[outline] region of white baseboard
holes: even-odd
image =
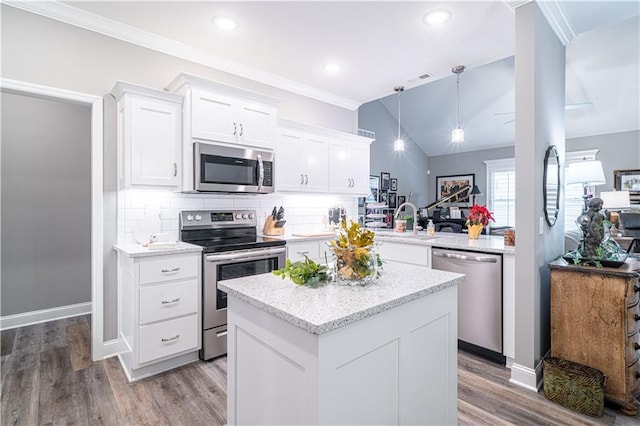
[[[534,392],[538,392],[542,384],[542,362],[539,362],[535,369],[533,369],[514,363],[511,366],[511,376],[509,383],[525,388]]]
[[[92,313],[92,306],[91,302],[77,304],[58,307],[28,312],[0,317],[0,330],[4,330],[36,324],[56,320]]]
[[[103,358],[101,359],[106,359],[117,355],[118,353],[118,340],[116,339],[112,339],[114,340],[107,341],[103,343],[103,348],[102,352]]]

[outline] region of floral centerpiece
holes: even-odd
[[[373,231],[363,228],[356,222],[343,220],[340,225],[339,234],[338,238],[329,242],[334,255],[335,272],[338,280],[347,284],[360,285],[365,285],[370,282],[373,278],[379,276],[382,262],[375,250],[374,238],[375,234]]]
[[[471,209],[467,217],[466,224],[469,234],[469,238],[473,239],[477,239],[481,233],[484,226],[488,225],[489,221],[490,220],[495,222],[491,212],[487,209],[485,205],[478,205],[474,204]]]

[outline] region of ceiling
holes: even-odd
[[[178,1],[73,1],[56,3],[74,12],[74,19],[96,18],[132,31],[140,38],[152,36],[207,59],[207,64],[266,83],[296,91],[326,102],[353,109],[364,103],[380,99],[395,119],[398,108],[393,86],[402,85],[407,89],[402,95],[402,128],[429,155],[513,144],[513,120],[514,100],[513,80],[515,37],[513,9],[527,1],[428,1],[412,2],[314,1],[310,2]],[[567,44],[566,103],[593,102],[593,108],[566,111],[566,135],[572,137],[640,129],[639,99],[640,1],[553,1],[539,2],[546,17],[557,24],[558,32]],[[455,78],[450,69],[460,63],[468,68],[461,76],[460,122],[465,131],[465,144],[454,148],[447,142],[455,122]],[[438,8],[448,9],[452,16],[448,22],[438,27],[426,26],[422,20],[425,13]],[[239,22],[238,30],[225,33],[211,25],[211,18],[217,15],[231,16]],[[322,67],[329,61],[343,65],[339,73],[329,74]],[[432,77],[420,79],[426,72]]]

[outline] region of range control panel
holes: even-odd
[[[180,212],[179,218],[180,230],[192,228],[207,228],[230,227],[230,226],[239,227],[257,226],[256,210],[189,210]]]

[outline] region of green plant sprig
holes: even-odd
[[[314,287],[328,280],[328,270],[327,266],[318,264],[311,260],[305,255],[304,261],[291,262],[288,258],[283,268],[272,271],[274,275],[279,276],[283,279],[288,278],[296,284]]]

